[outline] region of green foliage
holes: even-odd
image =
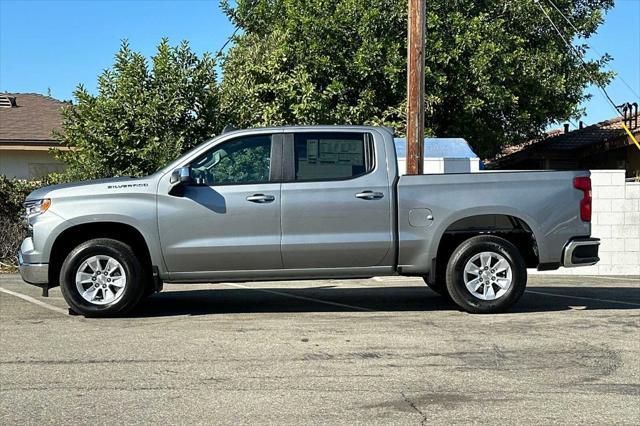
[[[222,106],[225,114],[237,125],[318,124],[359,124],[387,116],[389,120],[401,120],[396,107],[404,98],[404,35],[395,29],[406,26],[404,2],[377,0],[366,2],[353,0],[341,1],[274,1],[241,2],[235,10],[222,3],[228,15],[245,30],[223,61]]]
[[[126,41],[122,43],[112,68],[104,71],[98,78],[98,95],[91,95],[81,84],[74,93],[75,105],[63,111],[63,131],[60,137],[63,145],[69,147],[70,151],[57,151],[56,155],[70,166],[63,176],[54,176],[58,180],[71,180],[123,175],[139,176],[150,173],[178,156],[186,150],[215,134],[221,127],[219,119],[219,97],[214,60],[208,55],[198,58],[185,42],[175,47],[170,47],[167,40],[163,38],[149,64],[143,55],[132,51]]]
[[[228,0],[222,0],[222,6],[229,17],[244,30],[224,59],[221,101],[222,112],[237,125],[364,123],[389,125],[404,134],[406,87],[406,1],[391,0],[238,0],[233,7]],[[554,31],[533,0],[488,1],[468,0],[433,0],[427,2],[426,29],[426,127],[428,135],[466,137],[481,155],[490,155],[504,145],[537,135],[553,122],[579,116],[579,104],[586,99],[584,88],[594,82],[607,83],[611,75],[600,70],[610,58],[605,57],[589,62],[585,68]],[[577,35],[558,13],[542,2],[568,39],[587,38],[595,31],[613,0],[557,0],[557,4],[580,31]]]
[[[0,174],[0,217],[4,223],[5,220],[12,221],[20,221],[23,210],[23,204],[27,195],[34,190],[42,186],[42,181],[30,181],[26,180],[10,179]]]

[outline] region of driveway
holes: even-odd
[[[88,319],[69,315],[58,288],[42,299],[39,289],[23,284],[16,275],[0,275],[0,424],[137,423],[311,424],[320,423],[375,424],[449,424],[453,423],[552,424],[638,424],[640,420],[640,279],[636,277],[583,277],[531,276],[527,293],[511,313],[497,315],[472,315],[458,311],[454,306],[428,289],[420,279],[386,278],[350,281],[337,280],[204,285],[165,285],[165,291],[150,298],[127,319]]]

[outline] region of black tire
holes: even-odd
[[[108,317],[124,315],[137,305],[144,293],[149,280],[136,256],[130,246],[117,240],[101,238],[87,241],[79,245],[69,253],[62,266],[60,273],[60,285],[63,297],[73,311],[88,317]],[[122,294],[112,303],[98,305],[84,299],[76,286],[76,274],[84,261],[96,255],[108,256],[119,262],[122,267],[126,281]]]
[[[152,286],[152,282],[150,282],[147,286],[146,284],[143,294],[142,299],[145,299],[150,297],[156,293],[157,292],[153,285]]]
[[[463,310],[472,313],[497,313],[505,311],[514,305],[522,296],[526,288],[527,278],[526,265],[518,249],[506,239],[494,236],[477,236],[469,239],[460,244],[454,251],[447,264],[446,275],[447,289],[452,300]],[[503,257],[508,263],[511,269],[511,284],[501,296],[493,300],[484,300],[473,295],[471,291],[465,286],[465,274],[464,269],[468,261],[478,254],[484,252],[495,253]],[[496,284],[492,289],[499,289]]]
[[[446,282],[442,279],[437,279],[435,283],[430,283],[428,282],[426,277],[422,277],[424,281],[430,289],[440,295],[448,298],[450,297],[448,291],[446,284]]]

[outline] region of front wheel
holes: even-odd
[[[465,241],[456,248],[448,262],[446,274],[447,288],[450,296],[457,305],[464,310],[471,313],[492,313],[503,312],[515,304],[521,297],[525,291],[527,276],[525,263],[518,249],[506,239],[494,236],[476,236]]]
[[[449,296],[445,281],[439,279],[434,282],[430,283],[426,277],[423,278],[423,279],[425,283],[431,290],[440,295],[448,298]]]
[[[123,242],[111,239],[102,238],[87,241],[81,244],[71,251],[63,263],[60,274],[60,284],[63,297],[73,311],[86,316],[95,317],[105,317],[125,314],[139,302],[144,293],[146,281],[142,266],[130,247]]]

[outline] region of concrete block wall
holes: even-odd
[[[640,278],[640,182],[625,182],[625,170],[591,170],[593,204],[592,227],[592,236],[602,239],[599,252],[600,262],[594,266],[573,268],[562,268],[556,271],[548,271],[549,274],[594,275],[636,275]]]

